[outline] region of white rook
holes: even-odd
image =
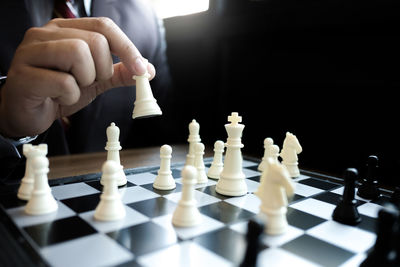
[[[19,199],[24,200],[29,200],[31,196],[32,192],[34,188],[34,175],[32,167],[32,161],[34,157],[39,156],[46,156],[48,151],[47,144],[41,144],[35,146],[31,144],[23,144],[23,153],[26,158],[25,173],[20,185],[17,195]]]

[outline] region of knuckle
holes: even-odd
[[[79,90],[77,90],[76,82],[73,76],[71,75],[63,75],[59,80],[59,85],[61,96],[64,100],[66,104],[72,104],[78,101],[80,95]]]
[[[53,27],[57,26],[58,22],[64,19],[61,18],[54,18],[52,19],[45,24],[44,27]]]
[[[108,47],[108,41],[105,36],[99,33],[93,32],[92,31],[89,41],[93,46],[100,47],[101,49],[105,49],[103,48]]]
[[[107,17],[99,17],[97,18],[96,19],[96,25],[98,29],[102,30],[112,28],[116,27],[115,26],[115,24],[113,20]]]
[[[25,32],[24,39],[31,39],[37,36],[43,32],[43,29],[39,27],[32,27],[30,28]]]
[[[62,90],[63,93],[68,95],[70,93],[74,90],[75,84],[76,82],[73,76],[68,74],[64,75],[61,75],[63,76],[59,78],[58,82],[60,90]]]

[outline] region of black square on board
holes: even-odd
[[[78,213],[84,212],[92,210],[95,210],[100,201],[100,197],[101,193],[96,193],[94,194],[93,194],[77,197],[61,200],[63,203],[73,210]]]
[[[290,225],[303,230],[307,230],[313,227],[326,221],[326,220],[321,218],[290,207],[288,207],[287,210],[287,220],[289,224]]]
[[[224,223],[232,223],[245,220],[248,220],[255,216],[256,214],[246,210],[240,208],[223,201],[222,201],[211,204],[203,206],[199,208],[200,213],[208,216],[220,221]]]
[[[314,199],[315,199],[328,203],[332,204],[336,206],[339,204],[342,199],[342,195],[330,192],[326,192],[319,194],[312,197]],[[356,205],[358,206],[366,203],[367,202],[357,199],[356,200]]]
[[[6,209],[19,207],[24,206],[27,204],[27,201],[21,200],[17,197],[17,194],[13,193],[8,194],[0,195],[0,204]]]
[[[107,235],[115,240],[120,244],[133,252],[136,256],[145,254],[168,246],[173,244],[177,242],[177,237],[175,231],[170,231],[150,221],[119,230],[107,233]]]
[[[377,227],[377,218],[370,217],[362,214],[360,214],[361,218],[361,222],[357,225],[355,227],[359,228],[372,233],[376,233]]]
[[[246,236],[235,231],[227,227],[225,227],[216,231],[210,232],[200,236],[193,239],[194,242],[199,244],[209,250],[238,265],[243,259],[246,249]]]
[[[338,266],[346,261],[354,255],[354,253],[341,248],[318,239],[308,235],[303,235],[281,246],[281,248],[291,252],[301,257],[326,267],[334,266]]]
[[[331,190],[335,188],[340,186],[340,184],[335,183],[328,181],[312,178],[306,178],[308,179],[301,180],[297,183],[299,183],[311,186],[319,189],[326,190]]]
[[[163,197],[156,197],[158,198],[154,198],[128,204],[128,206],[149,217],[152,218],[173,213],[176,208],[177,204]]]
[[[74,239],[95,233],[97,231],[93,228],[85,221],[78,216],[74,216],[54,221],[31,226],[25,227],[23,228],[28,235],[41,247],[43,247],[54,244]]]

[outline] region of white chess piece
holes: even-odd
[[[293,195],[295,186],[286,168],[280,162],[274,162],[270,157],[267,161],[267,170],[265,177],[265,182],[263,186],[264,195],[259,196],[261,200],[260,211],[261,215],[266,217],[267,222],[266,231],[267,234],[274,235],[282,234],[287,231],[288,225],[286,217],[288,203],[287,198]]]
[[[239,123],[241,119],[237,112],[232,112],[231,116],[228,116],[228,121],[232,122],[229,124],[225,124],[226,132],[227,130],[228,136],[227,141],[225,145],[227,147],[225,155],[224,166],[217,184],[216,187],[216,192],[223,195],[232,196],[239,196],[247,194],[247,185],[245,181],[245,176],[242,169],[243,157],[242,158],[241,148],[244,146],[241,142],[241,138],[243,130],[245,126]]]
[[[146,72],[145,74],[140,76],[135,74],[132,78],[136,80],[136,99],[134,103],[134,108],[132,116],[133,119],[141,117],[146,117],[153,116],[162,115],[162,111],[158,105],[156,100],[153,95],[150,85],[149,78],[150,78],[150,74]]]
[[[205,166],[203,158],[205,148],[204,144],[200,143],[196,143],[194,147],[195,151],[195,157],[194,166],[197,170],[197,183],[199,184],[206,183],[208,182],[208,178],[205,170]]]
[[[188,165],[183,168],[181,173],[182,177],[182,195],[177,207],[174,212],[172,217],[172,221],[173,225],[180,227],[188,227],[195,226],[201,223],[202,219],[199,211],[197,207],[197,202],[194,196],[194,186],[196,182],[197,171],[195,167]]]
[[[187,140],[189,143],[189,149],[188,153],[186,157],[186,161],[185,165],[190,165],[194,166],[195,151],[194,148],[195,144],[201,142],[201,139],[199,134],[200,126],[198,122],[197,122],[194,118],[190,124],[189,122],[189,135]]]
[[[171,190],[177,187],[174,179],[172,175],[172,172],[170,166],[172,150],[171,146],[167,145],[163,145],[160,149],[160,157],[161,161],[160,164],[160,168],[153,184],[153,187],[160,190]]]
[[[265,182],[265,176],[266,176],[268,171],[268,167],[267,160],[270,159],[274,162],[279,163],[279,158],[278,160],[279,154],[279,147],[276,145],[272,145],[268,147],[269,153],[268,151],[267,156],[264,160],[264,165],[265,163],[264,169],[261,175],[260,179],[260,183],[258,187],[256,192],[253,193],[259,197],[260,197],[264,194]]]
[[[118,191],[117,178],[119,170],[119,166],[114,160],[108,160],[103,163],[102,169],[102,179],[104,183],[103,191],[100,197],[100,201],[95,210],[94,218],[101,221],[113,221],[120,220],[124,218],[126,214],[125,208],[121,200],[121,197]]]
[[[291,177],[297,177],[301,174],[300,173],[298,166],[298,159],[297,154],[301,153],[302,152],[302,148],[296,136],[289,132],[287,132],[286,135],[282,148],[280,155],[282,159],[282,163],[288,170]]]
[[[47,144],[34,145],[30,144],[24,144],[23,147],[23,153],[26,158],[26,162],[25,173],[18,190],[18,194],[17,195],[19,199],[24,200],[29,200],[31,196],[31,194],[34,188],[34,176],[32,168],[32,161],[34,157],[39,156],[46,156],[48,151],[48,149]]]
[[[32,192],[31,196],[28,202],[25,207],[25,212],[30,215],[41,215],[50,213],[54,212],[58,209],[58,205],[51,192],[51,189],[48,183],[48,179],[47,175],[49,171],[49,161],[46,156],[40,156],[35,156],[32,160],[32,165],[31,165],[34,175],[34,188]]]
[[[224,146],[224,142],[219,140],[217,140],[214,144],[214,155],[212,163],[207,173],[207,175],[209,178],[218,180],[223,169],[223,158]]]
[[[17,197],[22,200],[29,200],[30,197],[33,190],[34,184],[34,176],[31,168],[32,160],[31,154],[29,153],[31,150],[33,145],[31,144],[24,144],[23,147],[23,155],[25,156],[26,160],[25,168],[25,172],[24,176],[21,181],[20,188],[19,186]]]
[[[262,172],[264,170],[266,162],[266,160],[269,156],[269,149],[272,144],[273,146],[273,139],[271,138],[265,138],[264,141],[264,155],[262,159],[262,160],[258,166],[258,170]]]
[[[120,186],[127,184],[127,180],[126,175],[120,162],[120,151],[122,148],[120,145],[119,139],[120,131],[118,127],[116,126],[114,122],[113,121],[107,129],[106,128],[107,142],[105,148],[107,152],[107,160],[112,160],[116,162],[120,167],[119,167],[117,183],[119,187]],[[103,182],[101,179],[100,182],[103,186]]]

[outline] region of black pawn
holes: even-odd
[[[334,221],[348,225],[355,225],[361,222],[361,218],[359,214],[356,206],[357,202],[354,198],[355,196],[355,183],[357,178],[358,172],[355,168],[347,168],[344,174],[344,182],[345,182],[343,194],[341,200],[334,210],[332,216]]]
[[[394,205],[388,203],[379,211],[377,224],[376,231],[377,236],[376,241],[372,249],[368,254],[366,259],[361,263],[360,267],[368,267],[383,266],[381,267],[397,266],[395,257],[396,255],[395,250],[397,249],[394,244],[397,242],[398,234],[398,223],[399,215],[398,211]]]
[[[362,183],[358,189],[357,195],[365,199],[372,200],[377,199],[380,195],[381,193],[378,184],[377,175],[378,163],[378,159],[376,156],[372,155],[368,157],[367,164],[367,172],[366,177],[367,178],[363,179]]]
[[[255,267],[257,262],[257,256],[260,249],[261,248],[260,237],[264,230],[264,224],[259,220],[253,219],[248,222],[248,228],[246,236],[247,244],[247,246],[244,258],[241,264],[240,263],[240,267]]]

